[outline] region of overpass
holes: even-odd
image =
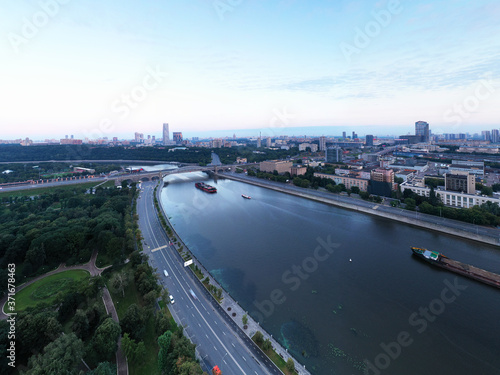
[[[136,182],[143,181],[159,180],[169,175],[184,173],[195,172],[219,173],[232,168],[232,166],[186,166],[175,169],[167,170],[151,172],[143,172],[131,174],[122,175],[114,177],[110,177],[110,179],[114,179],[116,185],[120,185],[124,181]]]

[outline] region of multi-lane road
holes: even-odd
[[[177,322],[184,326],[184,332],[197,346],[197,352],[201,360],[202,367],[209,373],[216,364],[224,374],[282,374],[280,370],[270,361],[236,325],[200,284],[190,270],[183,267],[183,261],[170,242],[160,223],[154,207],[154,192],[155,182],[147,182],[142,184],[137,206],[139,218],[139,225],[143,238],[144,251],[149,257],[150,264],[157,270],[161,282],[173,297],[175,301],[169,308]],[[164,275],[164,270],[168,272],[168,277]]]

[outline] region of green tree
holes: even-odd
[[[288,358],[287,362],[286,363],[286,368],[289,372],[293,372],[295,369],[295,364],[292,358]]]
[[[84,340],[88,337],[89,333],[89,321],[86,314],[83,310],[79,309],[77,309],[73,321],[72,327],[72,331],[80,338]]]
[[[405,204],[407,209],[410,210],[415,210],[416,206],[416,202],[415,199],[411,198],[407,198],[404,200],[404,204]]]
[[[114,321],[110,318],[106,318],[101,325],[100,324],[96,330],[92,339],[92,348],[98,359],[106,361],[112,359],[116,352],[117,348],[117,343],[121,333],[120,325]]]
[[[248,323],[248,318],[247,314],[244,314],[242,317],[242,321],[243,325],[247,325]]]
[[[131,338],[137,341],[142,340],[145,330],[145,314],[142,308],[135,304],[131,304],[127,309],[123,317],[120,321],[120,325],[123,332],[129,333]]]
[[[78,366],[84,353],[84,347],[83,342],[72,333],[67,335],[63,335],[45,347],[43,355],[39,354],[31,357],[29,363],[29,370],[24,374],[29,375],[65,375],[78,374],[77,364]]]
[[[263,351],[267,352],[268,351],[272,348],[272,344],[270,340],[268,339],[267,339],[262,343],[262,347]]]
[[[360,188],[356,186],[352,186],[351,188],[351,192],[354,194],[359,194],[360,192]]]
[[[264,338],[262,332],[258,331],[257,331],[254,336],[254,340],[258,345],[262,345],[263,341],[264,343]]]
[[[160,370],[162,373],[167,371],[168,369],[168,356],[170,345],[172,338],[172,332],[167,330],[164,334],[158,337],[159,352],[158,355],[158,366]]]

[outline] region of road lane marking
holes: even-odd
[[[165,248],[168,246],[166,245],[162,246],[161,246],[151,250],[151,252],[155,252]]]

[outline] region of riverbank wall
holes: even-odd
[[[448,218],[441,223],[430,222],[431,219],[436,219],[435,216],[419,213],[417,217],[410,217],[399,213],[400,209],[394,208],[394,212],[390,212],[378,210],[380,205],[374,204],[372,208],[365,207],[357,204],[354,198],[352,204],[347,202],[335,199],[335,195],[332,194],[332,198],[326,198],[309,193],[307,188],[302,192],[290,189],[285,185],[281,187],[269,184],[264,180],[241,178],[231,175],[222,175],[218,174],[217,177],[229,179],[292,195],[322,203],[372,215],[404,223],[428,230],[431,230],[455,236],[496,246],[500,246],[500,230],[497,236],[490,236],[463,230],[447,225]]]

